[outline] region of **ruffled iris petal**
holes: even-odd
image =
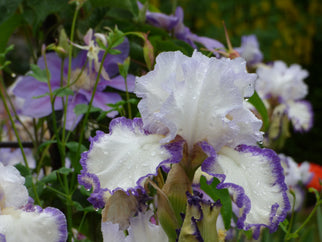
[[[180,162],[180,157],[173,156],[173,150],[160,145],[160,140],[164,137],[157,134],[148,134],[143,128],[142,120],[137,118],[133,120],[122,117],[112,120],[110,127],[110,133],[106,134],[102,132],[98,132],[96,137],[91,140],[90,150],[82,154],[81,162],[83,169],[79,178],[79,182],[88,188],[93,186],[93,190],[92,196],[98,196],[104,199],[104,192],[108,190],[112,193],[116,190],[120,189],[126,191],[141,187],[146,177],[156,174],[158,167],[170,162]]]
[[[42,241],[55,242],[65,242],[67,238],[67,226],[65,216],[59,209],[49,207],[42,210],[40,207],[34,207],[33,211],[16,210],[12,208],[10,208],[3,210],[0,219],[0,233],[4,235],[7,242],[20,241],[24,242],[25,241],[44,242]]]
[[[156,225],[150,222],[150,219],[153,214],[154,213],[150,210],[144,213],[139,213],[138,216],[134,217],[130,219],[130,226],[128,230],[129,234],[125,241],[127,242],[142,241],[148,241],[161,242],[168,241],[168,238],[166,234],[160,225]]]
[[[282,61],[275,61],[272,67],[268,66],[261,66],[257,69],[257,73],[259,77],[258,81],[256,83],[256,89],[261,97],[265,97],[269,96],[279,98],[283,101],[303,99],[308,93],[308,88],[303,80],[308,76],[308,72],[300,67],[300,65],[294,64],[289,67]]]
[[[206,139],[217,150],[228,143],[232,146],[240,144],[246,139],[248,144],[254,144],[263,136],[259,131],[262,123],[243,104],[244,97],[250,97],[253,93],[256,75],[247,73],[245,60],[239,58],[232,60],[224,58],[219,59],[207,57],[195,51],[192,57],[188,57],[179,52],[164,52],[157,57],[155,69],[144,76],[137,79],[136,94],[142,98],[138,106],[146,129],[152,132],[166,135],[164,142],[169,142],[178,134],[191,146],[196,143]],[[238,121],[244,116],[243,122]],[[238,139],[242,133],[242,140]]]
[[[289,102],[287,103],[288,109],[288,116],[291,120],[293,126],[296,131],[307,131],[312,128],[313,124],[313,114],[312,107],[310,103],[306,101],[296,101],[294,102]]]
[[[283,169],[279,159],[275,152],[269,149],[261,149],[254,146],[241,145],[234,149],[224,146],[217,154],[217,158],[212,166],[208,165],[204,171],[216,177],[222,181],[216,188],[227,188],[232,192],[234,201],[240,209],[240,216],[237,222],[237,226],[246,230],[250,229],[254,229],[254,238],[258,238],[261,226],[268,227],[272,233],[278,228],[278,224],[284,220],[290,206],[286,191],[287,187],[284,181]]]
[[[115,224],[109,221],[107,221],[101,223],[101,229],[103,237],[103,242],[113,241],[124,242],[125,240],[125,235],[123,231],[119,229],[119,224]]]
[[[27,188],[24,186],[25,178],[21,176],[19,172],[15,167],[11,166],[4,166],[0,161],[0,209],[6,207],[12,207],[19,208],[27,204],[29,195],[28,194]]]

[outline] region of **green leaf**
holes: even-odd
[[[200,188],[215,201],[220,200],[222,207],[221,212],[226,230],[230,229],[230,225],[232,216],[232,204],[228,189],[218,189],[216,188],[217,186],[220,182],[217,178],[213,177],[213,182],[209,185],[208,186],[207,181],[204,176],[200,176]]]
[[[112,54],[118,54],[120,53],[119,50],[112,49],[115,47],[119,45],[123,42],[125,38],[124,33],[116,28],[111,32],[110,32],[108,36],[107,35],[107,40],[109,48],[110,48],[109,53]]]
[[[122,52],[120,50],[116,49],[110,49],[109,52],[109,54],[116,55],[120,54]]]
[[[41,69],[40,67],[34,64],[31,64],[31,71],[26,74],[33,77],[36,79],[41,82],[45,82],[47,83],[48,81],[47,74],[46,70]],[[50,78],[50,72],[49,74],[49,80]]]
[[[122,77],[126,80],[128,73],[130,62],[130,57],[126,58],[123,64],[118,64],[119,71]]]
[[[27,177],[25,176],[31,175],[31,173],[29,169],[27,167],[20,163],[16,164],[15,166],[22,176]]]
[[[66,143],[66,147],[71,151],[74,152],[78,152],[79,143],[74,141],[73,141]],[[83,145],[81,143],[80,152],[83,152],[87,150],[87,148]]]
[[[268,115],[267,110],[262,100],[259,96],[257,92],[255,91],[253,95],[248,100],[256,109],[258,111],[262,118],[263,124],[263,131],[266,132],[269,126],[269,119]]]
[[[74,94],[73,90],[70,89],[65,87],[60,87],[62,88],[58,88],[53,91],[53,95],[55,96],[62,97],[71,95],[75,95]]]
[[[73,172],[73,169],[64,167],[62,167],[56,171],[59,173],[65,175],[67,175]]]
[[[87,113],[89,105],[85,104],[77,104],[74,109],[75,114],[78,115],[84,114]],[[90,110],[90,112],[98,112],[103,111],[99,108],[95,107],[92,106]]]
[[[19,5],[22,1],[23,0],[11,0],[9,1],[0,1],[0,14],[1,12],[0,19],[0,24],[1,24],[13,15],[14,15],[15,12]],[[2,28],[1,30],[3,30]]]
[[[52,183],[56,181],[57,179],[57,173],[58,172],[54,171],[52,172],[46,176],[45,176],[39,181],[45,184],[50,183]]]
[[[318,206],[317,209],[317,224],[318,228],[319,236],[320,241],[322,241],[322,211],[321,206]]]

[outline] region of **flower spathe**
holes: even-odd
[[[155,175],[159,167],[167,163],[181,160],[177,156],[175,144],[173,150],[166,146],[161,146],[160,141],[163,137],[162,135],[149,133],[144,130],[142,120],[138,118],[132,120],[121,117],[113,120],[110,124],[110,133],[108,134],[98,131],[96,136],[91,139],[91,145],[89,151],[82,153],[81,163],[83,168],[79,177],[79,183],[83,185],[87,188],[93,187],[93,191],[90,200],[95,207],[104,207],[109,192],[112,193],[116,190],[128,191],[143,188],[143,182],[148,176]]]

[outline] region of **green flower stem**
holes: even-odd
[[[92,95],[90,101],[88,105],[88,109],[84,117],[81,128],[80,132],[80,136],[78,144],[77,154],[79,154],[80,153],[81,145],[83,141],[83,138],[85,130],[85,124],[87,123],[90,111],[96,91],[100,77],[103,66],[103,64],[110,49],[108,46],[103,56],[101,62],[97,75],[93,89]],[[71,184],[71,190],[74,186],[74,185],[76,178],[76,173],[75,171],[72,175]]]
[[[76,22],[80,7],[76,4],[76,8],[74,14],[72,22],[70,38],[70,42],[73,43],[74,39]],[[73,49],[73,45],[71,44],[69,45],[68,62],[68,67],[67,82],[67,86],[69,86],[70,85],[71,73],[72,53]],[[63,114],[63,124],[62,139],[63,143],[67,142],[67,139],[65,142],[65,132],[67,111],[68,101],[68,97],[66,97],[66,100],[63,106],[64,107]],[[62,63],[61,70],[61,87],[63,83],[63,65]],[[64,164],[65,164],[65,162],[61,163]]]
[[[285,241],[294,238],[294,236],[300,232],[300,230],[302,230],[308,223],[312,217],[315,213],[317,209],[322,203],[322,201],[320,200],[318,201],[317,201],[314,207],[309,215],[303,223],[295,232],[287,234],[285,237]]]
[[[21,151],[25,165],[28,169],[30,172],[30,170],[26,156],[23,148],[22,143],[15,125],[15,123],[13,119],[9,109],[7,103],[5,96],[3,92],[5,92],[5,86],[1,74],[0,76],[0,82],[1,80],[0,86],[1,84],[0,90],[0,94],[1,98],[3,101],[4,106],[10,120],[12,128],[13,128],[15,134]],[[36,204],[40,204],[40,200],[34,183],[32,182],[31,181],[32,188],[35,196],[35,200]]]
[[[131,119],[132,119],[132,115],[131,104],[129,102],[129,98],[130,100],[129,95],[127,83],[127,79],[125,76],[124,81],[125,79],[126,94],[126,98],[128,109],[128,118]]]
[[[54,132],[56,136],[58,149],[59,151],[62,163],[63,165],[65,162],[65,146],[61,141],[59,137],[59,134],[56,121],[56,117],[54,107],[55,98],[53,94],[50,82],[50,77],[48,68],[47,64],[46,55],[44,52],[43,55],[45,64],[48,82],[49,93],[52,107],[52,113]],[[72,241],[72,197],[69,190],[69,185],[67,177],[67,175],[63,175],[63,187],[65,191],[66,197],[66,217],[67,221],[68,237],[68,241]]]
[[[102,59],[101,62],[97,75],[93,89],[92,95],[90,101],[88,105],[88,109],[84,117],[84,119],[81,127],[79,144],[78,147],[78,154],[80,151],[81,146],[83,139],[83,135],[85,131],[85,124],[87,123],[91,107],[92,107],[93,100],[95,95],[98,84],[103,66],[103,64],[108,53],[110,48],[107,48],[107,49],[104,54]]]

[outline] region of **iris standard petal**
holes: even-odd
[[[247,73],[245,60],[238,58],[232,60],[224,58],[219,59],[207,57],[196,51],[192,57],[188,57],[179,52],[164,52],[157,57],[154,70],[136,80],[136,95],[143,98],[138,105],[145,127],[149,131],[165,135],[164,142],[170,142],[177,134],[186,140],[190,148],[196,143],[206,139],[217,150],[226,143],[239,144],[243,142],[237,138],[243,133],[243,139],[247,139],[249,144],[254,144],[261,139],[262,134],[259,130],[262,122],[254,116],[244,105],[244,97],[248,97],[253,94],[256,75]],[[244,132],[245,127],[249,132]],[[238,122],[242,118],[244,122]]]

